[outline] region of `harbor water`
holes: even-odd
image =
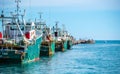
[[[120,74],[120,41],[96,41],[96,43],[94,44],[80,44],[72,46],[71,50],[68,50],[64,52],[56,52],[54,56],[50,57],[41,57],[39,61],[34,62],[26,64],[21,65],[19,64],[8,64],[10,63],[4,64],[0,64],[0,74]]]

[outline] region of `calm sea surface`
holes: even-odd
[[[52,57],[42,57],[39,61],[27,64],[22,65],[18,64],[0,64],[0,74],[120,74],[120,41],[96,41],[96,44],[83,44],[75,45],[70,49],[72,50],[68,50],[65,52],[58,52]]]

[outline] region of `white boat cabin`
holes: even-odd
[[[15,24],[17,23],[7,23],[4,25],[5,29],[4,28],[3,32],[4,33],[0,32],[0,38],[3,39],[1,38],[10,39],[15,39],[17,41],[23,40],[23,35],[24,36],[29,40],[30,40],[34,39],[36,35],[35,28],[35,24],[32,22],[27,22],[25,26],[23,23],[19,23],[19,26]],[[21,28],[19,30],[18,26],[19,27]],[[21,32],[24,34],[24,35],[21,34]],[[21,30],[21,31],[20,32],[20,30]]]

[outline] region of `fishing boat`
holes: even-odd
[[[63,32],[65,31],[63,31],[59,28],[58,27],[58,23],[57,21],[55,26],[57,27],[53,27],[53,30],[55,38],[55,51],[66,51],[67,49],[67,41],[66,34]]]
[[[40,52],[41,56],[52,56],[55,52],[55,43],[53,39],[51,34],[50,33],[50,28],[44,28],[43,31],[43,40],[41,44],[41,51]]]
[[[47,26],[45,22],[41,19],[41,15],[40,13],[40,18],[37,22],[36,20],[36,27],[37,25],[36,29],[39,30],[40,29],[41,30],[43,35],[42,36],[42,43],[40,45],[40,50],[41,48],[40,52],[40,56],[52,56],[55,52],[55,41],[54,41],[52,36],[51,33],[51,29],[48,27]]]
[[[39,33],[35,30],[35,26],[34,22],[25,22],[22,18],[22,22],[19,18],[20,14],[19,13],[19,2],[21,1],[17,0],[16,0],[17,6],[17,12],[16,14],[11,16],[12,17],[5,17],[2,12],[2,14],[0,18],[2,20],[2,24],[3,30],[4,31],[0,32],[0,62],[6,62],[10,63],[9,62],[13,63],[14,62],[23,64],[26,63],[39,60],[40,50],[40,44],[42,41],[42,35],[41,33],[37,34],[35,33]],[[23,19],[23,14],[22,17]]]
[[[67,32],[67,49],[71,49],[71,48],[73,44],[72,40],[72,36],[70,36]]]
[[[72,45],[72,42],[70,36],[67,31],[63,29],[62,33],[62,37],[61,37],[64,44],[64,50],[70,49]]]

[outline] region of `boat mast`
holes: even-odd
[[[24,23],[24,34],[26,30],[26,28],[25,30],[26,26],[26,23],[24,19],[23,19],[25,15],[25,9],[23,14],[21,14],[23,25]]]
[[[19,19],[20,13],[19,15],[20,10],[19,3],[21,3],[21,0],[15,0],[16,6],[16,10],[17,14],[16,12],[17,20],[15,20],[15,21],[20,32],[24,39],[24,35],[19,25]],[[25,14],[25,9],[24,11],[24,14],[22,16],[21,14],[22,20],[23,22],[23,18]],[[25,26],[25,23],[24,24]]]
[[[3,11],[1,12],[2,24],[3,34],[4,36],[4,32],[5,32],[3,23],[4,19],[3,20],[4,16],[3,12],[4,13]]]
[[[16,15],[19,21],[19,14],[20,10],[19,3],[21,3],[21,0],[15,0],[16,6],[16,13],[17,11]]]
[[[55,33],[54,31],[55,35],[55,39],[57,39],[58,35],[58,21],[56,21],[55,28]]]
[[[42,14],[44,13],[40,12],[38,13],[40,16],[40,22],[42,19]]]
[[[58,32],[58,21],[57,20],[55,25],[56,27],[56,32]]]
[[[46,33],[46,35],[49,35],[47,28],[47,25],[43,22],[42,24],[42,14],[44,13],[40,12],[39,11],[40,18],[40,22],[43,26],[44,29]]]
[[[65,29],[65,25],[63,23],[62,27],[63,25],[63,31],[62,35],[65,37],[66,36]]]
[[[42,15],[44,13],[40,12],[37,14],[39,14],[40,22],[40,28],[41,26],[41,25],[45,26],[44,25],[44,23],[42,24]]]

